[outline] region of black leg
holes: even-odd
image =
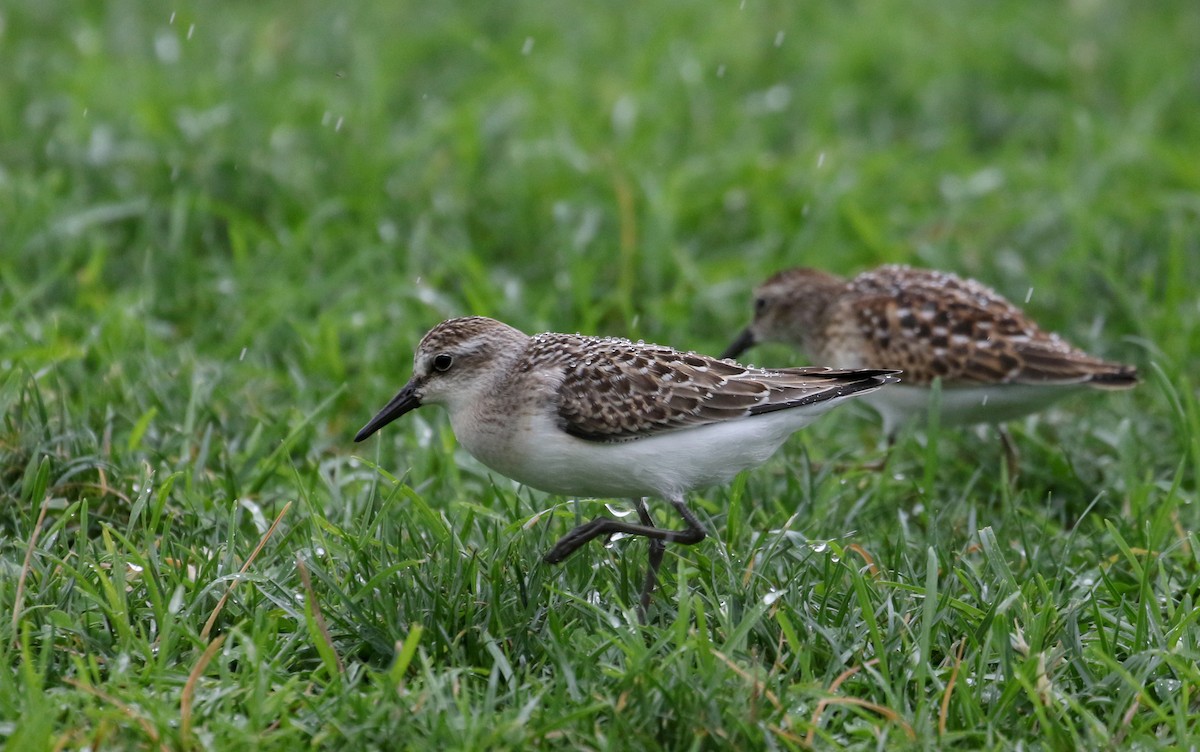
[[[996,428],[1001,440],[1003,446],[1005,462],[1008,470],[1008,474],[1009,482],[1015,485],[1020,469],[1020,455],[1015,443],[1011,435],[1003,425],[997,424]]]
[[[893,431],[886,436],[886,446],[882,458],[859,464],[851,463],[839,463],[834,467],[839,471],[846,471],[856,469],[868,472],[880,472],[886,469],[897,440],[897,432]],[[819,470],[821,466],[814,463],[813,468],[814,472]]]
[[[682,496],[676,496],[668,499],[680,514],[688,525],[688,533],[696,537],[690,540],[679,540],[675,542],[691,545],[701,542],[707,535],[703,525],[686,504]]]
[[[545,562],[553,564],[559,563],[580,548],[595,538],[621,533],[646,537],[658,541],[691,545],[699,543],[707,536],[701,524],[686,506],[681,497],[677,500],[671,499],[672,503],[684,518],[689,526],[683,530],[669,530],[646,525],[629,523],[606,517],[599,517],[576,527],[561,538],[544,557]]]
[[[665,549],[665,542],[657,539],[649,539],[649,557],[648,566],[640,598],[639,619],[642,624],[646,624],[648,610],[652,595],[657,583],[657,574],[661,564]],[[638,515],[643,525],[647,527],[655,527],[646,507],[644,498],[637,498],[635,502]]]
[[[594,538],[621,533],[649,538],[649,563],[639,603],[639,619],[644,625],[651,597],[657,582],[657,576],[665,549],[665,544],[669,542],[691,545],[701,542],[707,535],[703,526],[687,506],[682,496],[669,499],[688,526],[682,530],[668,530],[656,527],[646,508],[644,499],[635,499],[635,505],[641,524],[628,523],[611,518],[599,517],[576,527],[561,538],[542,559],[549,564],[559,563]]]
[[[884,454],[881,458],[863,464],[859,467],[864,471],[875,472],[881,472],[886,469],[895,445],[895,435],[890,435],[887,440],[887,445]]]

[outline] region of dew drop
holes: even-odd
[[[1164,700],[1171,696],[1178,694],[1182,686],[1182,682],[1176,679],[1164,677],[1155,680],[1154,685],[1159,698]]]
[[[624,518],[629,516],[634,513],[635,510],[624,507],[619,505],[609,504],[606,503],[605,506],[612,515],[618,518]]]

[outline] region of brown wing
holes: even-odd
[[[876,272],[861,275],[853,281],[854,292],[843,305],[852,306],[864,344],[872,351],[871,365],[903,369],[905,383],[923,385],[940,377],[944,383],[1075,383],[1095,381],[1098,386],[1133,385],[1137,372],[1131,367],[1096,359],[1051,333],[1044,332],[1018,308],[983,284],[940,272],[886,266]]]
[[[684,428],[732,420],[836,398],[878,387],[892,380],[889,371],[835,371],[819,368],[803,368],[772,371],[744,367],[731,362],[657,346],[636,344],[626,341],[579,338],[582,348],[564,364],[565,373],[558,391],[558,416],[564,431],[581,438],[600,441],[628,440]]]
[[[1101,389],[1123,389],[1135,386],[1138,382],[1137,368],[1125,364],[1107,361],[1094,357],[1070,345],[1056,335],[1052,334],[1042,338],[1019,344],[1015,349],[1021,361],[1021,370],[1015,381],[1022,383],[1087,383]]]

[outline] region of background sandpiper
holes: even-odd
[[[941,381],[939,421],[944,425],[1004,422],[1039,410],[1061,397],[1085,389],[1127,389],[1138,383],[1135,367],[1099,359],[1073,346],[1054,333],[1043,331],[1017,307],[981,283],[943,272],[891,265],[861,273],[849,280],[814,269],[797,267],[776,274],[755,290],[754,319],[722,356],[736,357],[760,342],[782,342],[802,347],[814,361],[840,368],[891,368],[903,370],[903,384],[870,395],[864,400],[881,414],[889,440],[906,423],[927,418],[935,379]],[[1014,458],[1011,442],[1001,430],[1010,461]]]

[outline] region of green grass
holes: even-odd
[[[1200,538],[1198,530],[1200,290],[1200,7],[1193,3],[671,3],[156,3],[15,0],[0,10],[0,710],[0,744],[9,749],[444,748],[804,748],[1190,748],[1200,736]],[[1140,365],[1146,380],[1135,392],[1081,397],[1014,426],[1023,472],[1010,487],[994,434],[969,430],[905,436],[880,474],[861,467],[881,453],[877,423],[845,408],[800,434],[767,466],[690,499],[715,536],[693,549],[669,548],[648,627],[635,621],[645,542],[593,545],[558,568],[539,556],[578,519],[602,510],[520,488],[466,457],[437,411],[413,413],[362,446],[352,434],[406,380],[414,344],[427,328],[450,315],[487,314],[526,329],[618,334],[716,353],[749,317],[749,288],[772,271],[801,263],[849,273],[886,261],[944,268],[987,281],[1085,349]],[[754,353],[760,363],[799,360],[778,346]]]

